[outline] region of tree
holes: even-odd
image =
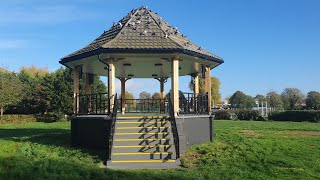
[[[156,92],[152,95],[152,99],[161,99],[161,97],[160,93]]]
[[[151,99],[151,94],[145,91],[141,92],[139,95],[139,99]]]
[[[269,92],[266,97],[266,99],[269,105],[269,107],[274,108],[283,108],[283,102],[280,95],[278,93],[271,91],[273,92]]]
[[[233,108],[251,108],[255,106],[255,101],[253,97],[247,95],[240,91],[236,91],[230,98],[230,103]]]
[[[295,88],[287,88],[281,93],[281,97],[283,101],[284,105],[285,108],[289,110],[293,110],[298,108],[299,104],[300,106],[304,98],[304,96],[303,94],[299,89]]]
[[[46,97],[43,96],[47,93],[45,91],[44,84],[49,84],[50,81],[44,80],[44,77],[37,74],[34,76],[30,76],[30,74],[23,70],[18,74],[19,78],[24,85],[24,91],[25,95],[24,97],[17,105],[16,113],[27,114],[40,113],[44,113],[48,111],[48,102],[46,102]],[[49,73],[45,75],[45,76],[49,75]]]
[[[26,66],[24,66],[20,68],[20,72],[23,72],[27,74],[31,77],[35,77],[37,75],[42,77],[49,73],[49,71],[47,67],[43,68],[36,67],[35,65],[32,65],[28,67]]]
[[[211,79],[211,94],[212,100],[213,100],[215,104],[220,103],[221,103],[221,99],[220,86],[221,84],[219,79],[215,77],[212,76]],[[199,77],[199,93],[205,94],[206,93],[205,86],[205,79],[200,76]],[[190,90],[194,91],[194,85],[192,81],[189,84],[189,86]]]
[[[306,100],[306,107],[309,109],[320,110],[320,93],[315,91],[312,91],[308,92]]]
[[[23,95],[23,88],[24,90],[23,84],[20,80],[16,75],[16,74],[4,72],[0,72],[0,101],[1,117],[3,116],[4,110],[7,107],[15,104],[22,99]]]

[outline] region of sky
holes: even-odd
[[[61,0],[45,1],[41,0],[0,0],[0,66],[5,67],[9,70],[18,72],[21,66],[28,66],[35,65],[39,67],[47,67],[51,72],[63,66],[58,62],[61,58],[85,46],[111,27],[113,22],[117,22],[130,11],[141,6],[146,6],[159,15],[170,24],[178,27],[181,32],[198,45],[224,59],[225,63],[212,70],[211,75],[221,79],[221,93],[223,98],[230,96],[236,91],[240,90],[249,95],[265,94],[271,91],[282,92],[284,88],[294,87],[299,89],[305,94],[312,90],[320,92],[320,10],[320,0],[312,0],[199,0],[195,1],[183,0],[76,0],[69,1]],[[153,93],[159,91],[159,83],[152,79],[132,79],[127,82],[127,89],[133,92],[136,97],[142,91]],[[190,92],[188,85],[191,77],[180,77],[180,89],[184,92]],[[167,92],[170,88],[170,80],[164,85]],[[120,82],[116,81],[116,91],[120,91]]]

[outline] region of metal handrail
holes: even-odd
[[[83,95],[77,94],[75,98],[76,98],[77,109],[76,113],[77,115],[94,114],[109,115],[110,113],[110,104],[109,100],[108,93],[96,93],[94,94],[85,94]]]
[[[111,116],[112,120],[111,118],[111,125],[109,138],[108,149],[109,147],[108,151],[109,155],[108,153],[108,159],[111,160],[111,156],[113,143],[113,139],[115,130],[115,126],[116,122],[117,114],[118,105],[117,94],[115,94],[114,99],[114,103],[113,110]]]
[[[171,99],[169,99],[169,111],[170,119],[172,130],[173,135],[174,139],[174,143],[176,151],[176,155],[177,159],[180,158],[180,152],[179,148],[180,150],[179,143],[179,137],[177,128],[176,121],[174,113],[174,110]]]
[[[180,93],[179,100],[180,114],[186,114],[193,113],[198,114],[207,113],[209,112],[208,105],[208,94],[203,94],[185,93]]]
[[[125,111],[126,112],[135,113],[161,113],[161,110],[162,110],[163,113],[165,113],[165,108],[163,110],[161,108],[162,102],[164,108],[165,106],[165,100],[163,99],[125,99],[124,101],[126,106]],[[123,100],[120,98],[119,100],[118,98],[119,105],[118,109],[122,110],[122,104]]]

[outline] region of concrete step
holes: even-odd
[[[172,138],[173,136],[171,132],[158,132],[142,133],[136,133],[138,132],[133,133],[129,132],[131,133],[126,132],[126,133],[119,132],[115,132],[114,137],[114,139],[137,139],[154,138]]]
[[[114,169],[163,169],[180,168],[180,160],[178,159],[176,160],[112,160],[107,162],[107,168]]]
[[[117,128],[120,127],[160,127],[171,126],[171,123],[168,121],[149,122],[144,122],[128,121],[116,121],[115,127]]]
[[[119,139],[114,139],[113,144],[113,146],[119,146],[142,145],[166,145],[173,144],[173,138],[150,138],[144,139],[134,138],[126,138],[128,139],[120,138],[121,139],[117,138]]]
[[[117,145],[113,146],[113,148],[112,152],[164,152],[175,151],[173,143],[168,145]]]
[[[146,115],[148,116],[140,115],[119,115],[117,118],[117,120],[125,120],[123,119],[128,120],[164,120],[169,118],[169,116],[153,115]]]
[[[146,133],[149,132],[171,132],[171,126],[157,127],[122,127],[120,126],[115,128],[115,132],[142,132]]]
[[[116,152],[112,152],[112,157],[111,159],[112,161],[117,160],[172,160],[176,159],[176,156],[174,152],[120,152],[122,153]]]

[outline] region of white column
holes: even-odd
[[[125,93],[125,87],[126,79],[124,78],[120,78],[121,84],[121,98],[122,110],[122,114],[125,114],[125,102],[126,104],[125,98],[126,100]]]
[[[113,107],[114,103],[115,89],[115,69],[114,60],[109,60],[109,66],[108,79],[109,77],[108,84],[109,82],[108,87],[108,93],[110,101],[110,112],[112,112]]]
[[[161,78],[159,79],[160,85],[160,112],[164,112],[165,110],[165,106],[164,102],[165,104],[164,97],[165,99],[164,88],[164,84],[165,78]]]
[[[211,111],[211,104],[212,100],[211,93],[211,77],[210,70],[210,66],[207,66],[206,69],[205,79],[206,87],[206,91],[208,94],[208,110],[210,114]]]
[[[79,97],[76,95],[79,95],[79,72],[80,66],[74,66],[73,79],[73,93],[74,101],[73,110],[74,114],[78,113],[79,107]]]
[[[194,77],[194,96],[196,97],[199,93],[199,76],[197,73]]]
[[[179,112],[179,60],[177,59],[172,59],[172,64],[171,62],[172,68],[172,73],[171,90],[171,96],[173,107],[174,115],[177,116]]]

